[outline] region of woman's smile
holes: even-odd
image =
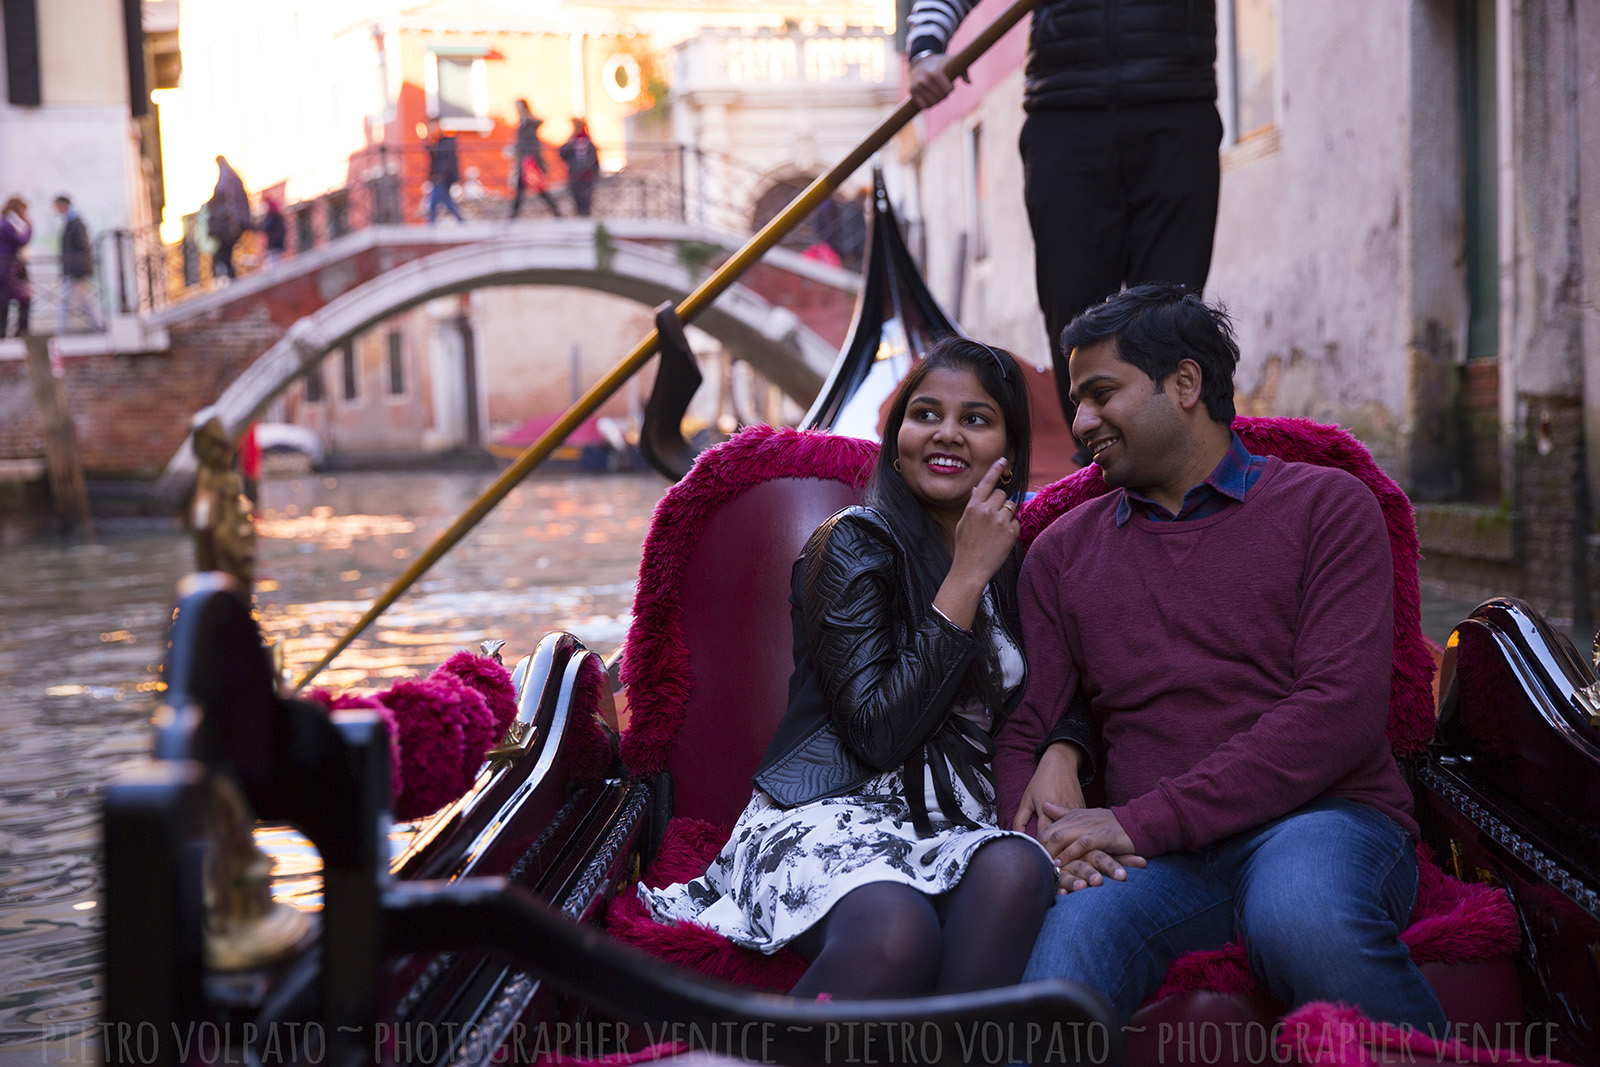
[[[926,505],[936,511],[958,514],[965,508],[972,491],[995,461],[1011,454],[999,405],[970,370],[942,367],[927,374],[910,400],[896,441],[902,477],[915,495]]]

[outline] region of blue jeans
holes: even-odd
[[[459,221],[464,221],[462,213],[454,201],[450,191],[450,183],[440,182],[432,185],[429,191],[426,207],[427,219],[430,225],[434,224],[438,212],[441,206],[445,209]]]
[[[1353,801],[1328,799],[1312,803],[1289,815],[1193,852],[1155,856],[1146,869],[1128,869],[1126,882],[1111,881],[1055,899],[1037,941],[1023,980],[1063,977],[1083,982],[1105,993],[1124,1021],[1158,988],[1171,962],[1188,952],[1221,948],[1242,933],[1252,969],[1274,995],[1291,1006],[1322,999],[1357,1006],[1370,1017],[1443,1035],[1446,1021],[1438,1001],[1397,936],[1409,923],[1418,883],[1414,843],[1401,827],[1374,809]]]

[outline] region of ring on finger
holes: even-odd
[[[1002,507],[1010,510],[1014,512],[1016,511],[1016,505],[1014,501],[1008,499],[1003,502]]]

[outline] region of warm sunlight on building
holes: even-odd
[[[508,145],[517,126],[513,100],[525,97],[544,122],[542,137],[553,147],[568,138],[573,117],[585,117],[607,171],[623,166],[627,149],[626,118],[658,104],[671,78],[670,48],[704,30],[875,30],[892,28],[893,0],[711,0],[685,3],[447,0],[411,4],[380,0],[289,0],[266,7],[242,7],[233,0],[182,0],[179,34],[184,73],[176,89],[159,91],[167,203],[163,232],[169,241],[182,236],[182,218],[198,212],[216,181],[215,155],[227,156],[252,192],[272,190],[290,203],[381,174],[399,175],[406,211],[412,210],[425,174],[423,123],[435,117],[458,138],[465,157],[481,144],[470,178],[489,190],[502,191],[511,177]]]

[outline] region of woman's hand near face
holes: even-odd
[[[974,489],[955,530],[951,568],[933,601],[934,606],[952,622],[965,628],[971,628],[985,586],[1010,556],[1021,532],[1014,506],[998,484],[1008,467],[1008,461],[1003,458],[994,462]]]

